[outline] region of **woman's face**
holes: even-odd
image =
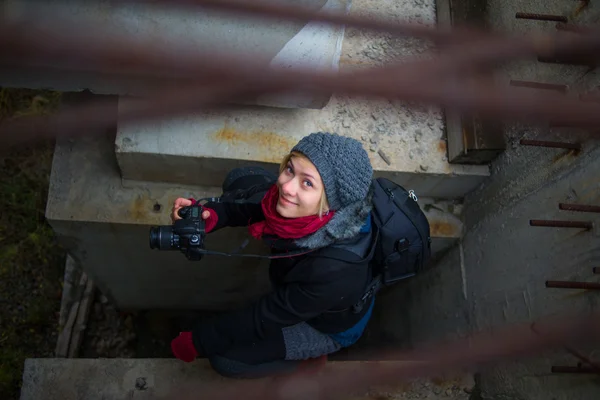
[[[322,195],[324,188],[321,178],[315,166],[307,158],[293,156],[284,170],[279,176],[277,183],[279,190],[279,199],[276,208],[277,212],[282,216],[288,218],[296,218],[318,214]]]

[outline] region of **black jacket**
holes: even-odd
[[[350,328],[359,321],[369,307],[357,314],[348,309],[361,298],[370,280],[371,272],[367,264],[360,261],[370,244],[371,234],[359,232],[370,210],[367,202],[338,214],[319,232],[313,237],[295,241],[270,238],[272,253],[276,254],[316,247],[316,243],[332,242],[326,248],[319,248],[307,254],[271,260],[269,272],[273,287],[272,291],[247,308],[229,312],[212,319],[199,322],[193,329],[193,338],[195,346],[201,354],[208,356],[225,353],[235,346],[251,345],[281,335],[281,329],[304,321],[324,333],[338,333]],[[260,204],[209,203],[205,205],[216,211],[219,220],[214,230],[225,227],[245,226],[265,219]],[[355,258],[356,262],[340,261],[331,250],[337,242],[351,243],[359,252]]]

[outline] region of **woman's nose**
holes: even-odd
[[[296,191],[297,184],[296,183],[296,179],[290,179],[290,180],[282,184],[282,189],[285,194],[289,196],[294,196]]]

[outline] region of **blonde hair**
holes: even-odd
[[[304,159],[310,162],[310,161],[304,154],[297,152],[291,152],[285,156],[280,164],[279,173],[280,174],[286,169],[288,164],[293,157],[296,157]],[[323,188],[320,201],[319,206],[318,214],[320,218],[323,216],[323,213],[329,210],[329,206],[326,195],[324,185]]]

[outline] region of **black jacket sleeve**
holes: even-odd
[[[200,354],[207,356],[222,354],[235,345],[240,345],[256,343],[263,340],[273,334],[278,334],[282,328],[306,321],[319,315],[331,308],[338,303],[344,291],[338,281],[322,277],[316,281],[295,282],[281,286],[274,291],[264,296],[251,306],[242,310],[227,313],[211,320],[201,321],[194,327],[193,332],[194,343]],[[300,264],[314,262],[313,258],[300,262],[298,267],[310,268],[312,266]]]
[[[218,217],[217,223],[215,227],[211,232],[213,232],[224,227],[230,227],[247,226],[251,224],[265,219],[261,204],[245,203],[222,203],[208,202],[204,206],[215,211]]]

